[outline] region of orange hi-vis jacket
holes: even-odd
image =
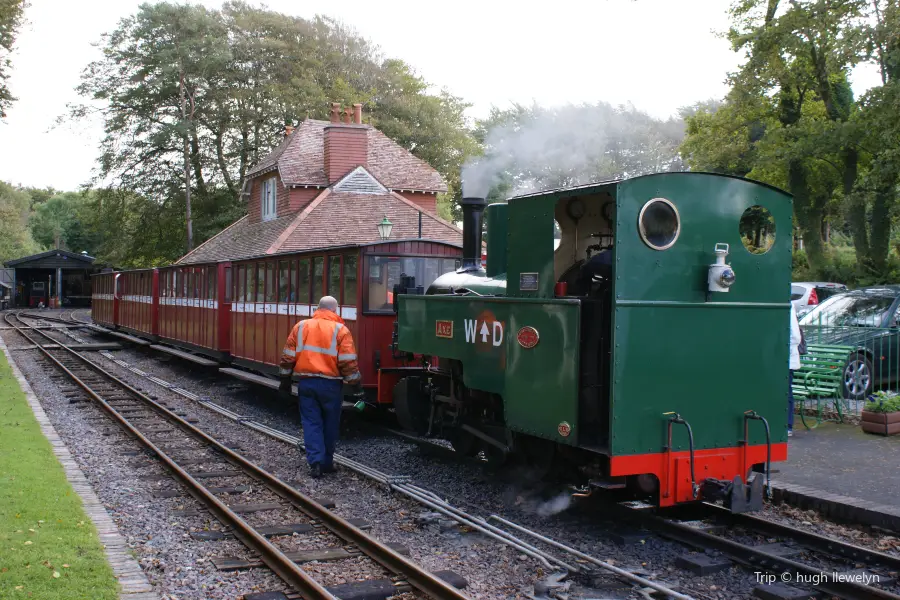
[[[319,309],[315,312],[312,318],[298,322],[293,328],[284,347],[280,363],[280,375],[285,376],[295,373],[301,377],[316,377],[343,380],[347,383],[353,384],[360,381],[356,351],[351,334],[340,316],[331,311]]]

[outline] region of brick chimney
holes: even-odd
[[[286,125],[285,128],[285,137],[289,137],[293,132],[294,130],[294,126],[290,125]]]
[[[368,147],[368,138],[367,127],[362,124],[362,104],[357,104],[342,111],[339,103],[332,103],[330,124],[325,127],[324,134],[324,159],[326,175],[329,184],[336,182],[359,165],[367,166]]]

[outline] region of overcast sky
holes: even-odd
[[[309,18],[318,12],[343,20],[379,46],[386,56],[404,59],[432,84],[446,88],[473,104],[470,117],[485,116],[492,105],[506,107],[512,102],[537,102],[543,105],[604,101],[616,104],[630,102],[658,117],[672,116],[679,106],[726,94],[725,74],[737,66],[739,59],[715,33],[727,29],[727,0],[603,0],[536,2],[497,0],[438,2],[339,0],[312,3],[293,0],[269,0],[265,5],[274,10]],[[140,5],[140,0],[30,0],[26,25],[19,34],[10,84],[14,95],[19,98],[0,127],[0,180],[31,186],[73,189],[90,179],[103,126],[98,122],[83,122],[54,126],[54,120],[65,112],[66,103],[78,101],[74,88],[84,67],[100,53],[92,44]],[[872,68],[853,74],[857,94],[879,81]],[[218,7],[222,1],[202,0],[203,5]]]

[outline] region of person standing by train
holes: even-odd
[[[334,471],[333,456],[339,434],[343,386],[345,382],[354,386],[356,395],[362,395],[361,377],[358,367],[356,351],[351,333],[337,313],[338,303],[334,297],[323,296],[312,318],[298,322],[293,328],[286,341],[280,363],[281,391],[291,393],[292,373],[299,376],[298,388],[299,406],[310,475],[314,478]]]
[[[792,436],[794,417],[794,397],[792,388],[794,371],[799,370],[801,366],[800,356],[801,354],[801,346],[804,340],[794,305],[791,302],[790,313],[790,347],[789,370],[788,423],[787,436]]]

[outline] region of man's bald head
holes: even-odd
[[[338,304],[337,300],[333,297],[329,296],[324,296],[319,300],[318,308],[326,310],[333,312],[337,312]]]

